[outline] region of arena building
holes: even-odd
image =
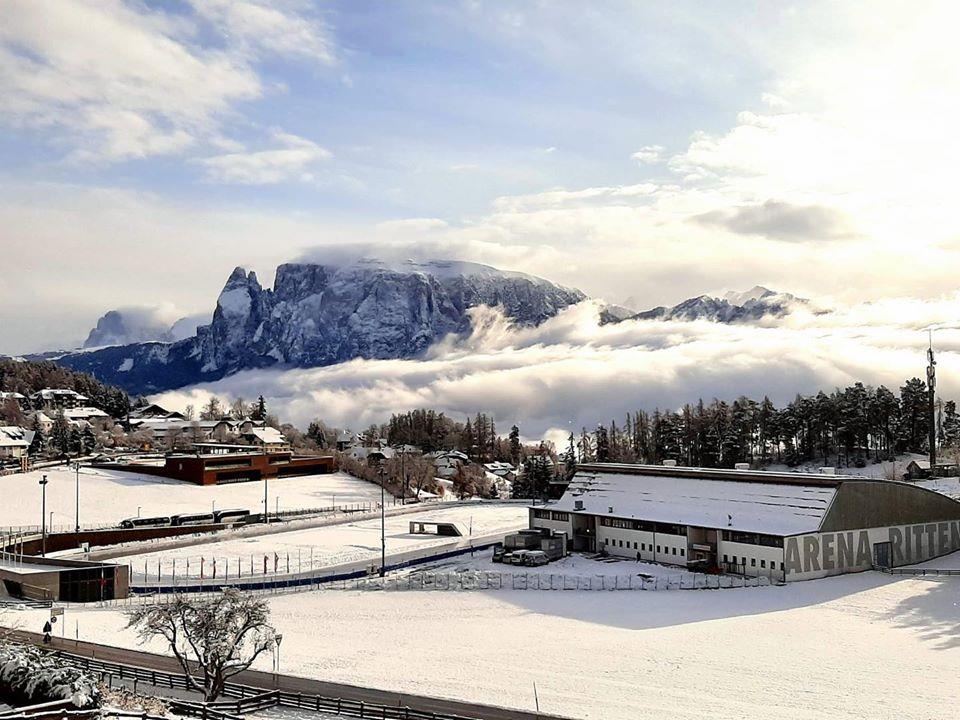
[[[791,581],[810,579],[880,567],[894,567],[920,562],[960,549],[960,503],[942,494],[907,483],[847,476],[615,464],[582,464],[560,501],[530,508],[530,527],[566,531],[573,551],[597,552],[708,571],[718,570]]]

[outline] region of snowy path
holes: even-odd
[[[542,710],[590,719],[679,718],[758,718],[781,720],[888,718],[918,720],[939,717],[956,702],[955,668],[960,661],[960,583],[955,579],[896,579],[874,573],[859,574],[761,589],[643,593],[486,592],[402,593],[325,592],[271,597],[274,622],[284,634],[284,671],[308,677],[531,709],[536,681]],[[80,638],[136,647],[136,639],[124,626],[122,610],[67,609],[66,629],[71,636],[78,622]],[[22,614],[28,627],[40,624],[44,615],[31,611]]]

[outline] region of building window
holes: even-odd
[[[784,564],[782,561],[780,564],[780,570],[783,571],[784,569]]]
[[[766,567],[766,561],[763,559],[761,559],[760,563],[760,567],[765,569]]]
[[[751,567],[756,567],[756,558],[751,558]]]
[[[620,540],[619,543],[619,547],[623,548],[623,540]]]
[[[677,550],[674,546],[674,548],[672,548],[672,554],[675,555],[677,554]]]
[[[728,562],[728,556],[725,554],[723,557],[724,564]]]
[[[686,549],[682,548],[680,550],[680,556],[683,557],[685,556],[685,550]]]
[[[609,540],[608,538],[604,538],[604,543],[605,545],[609,545]]]
[[[552,512],[552,519],[556,521],[565,522],[569,520],[569,514],[565,512]]]
[[[661,551],[661,546],[656,546],[657,548],[656,552],[657,551],[659,554]]]
[[[549,510],[536,509],[538,510],[534,510],[534,517],[537,519],[545,519],[549,520],[551,518],[551,514]]]
[[[741,563],[745,568],[746,566],[747,559],[746,557],[742,557],[742,561]]]

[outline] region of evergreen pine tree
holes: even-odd
[[[508,436],[509,440],[510,460],[514,467],[519,467],[521,452],[521,447],[519,430],[518,426],[513,425]]]

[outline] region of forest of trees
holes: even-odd
[[[807,461],[861,466],[869,462],[891,459],[898,453],[928,451],[929,397],[925,381],[913,377],[900,388],[899,395],[883,386],[875,388],[859,383],[828,393],[798,397],[780,409],[766,397],[759,401],[742,396],[730,403],[716,399],[708,404],[685,405],[679,410],[638,411],[627,415],[619,425],[615,420],[592,431],[582,430],[578,439],[571,436],[563,457],[576,456],[577,461],[660,463],[670,458],[684,465],[710,467],[732,467],[740,461],[760,465],[771,462],[794,466]],[[955,401],[937,402],[937,434],[939,446],[956,449],[960,443],[960,424]]]
[[[5,359],[0,361],[0,391],[17,392],[26,396],[45,388],[56,388],[72,390],[88,397],[91,405],[100,409],[114,417],[123,417],[130,410],[130,400],[126,392],[119,388],[103,384],[90,375],[65,368],[48,361],[36,362],[17,361]]]

